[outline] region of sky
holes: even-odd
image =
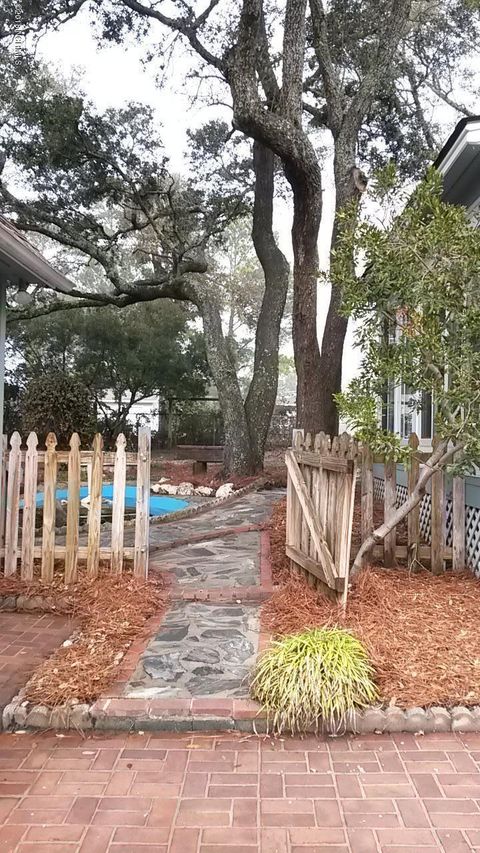
[[[82,87],[101,110],[110,106],[118,107],[131,100],[141,101],[153,107],[161,124],[163,140],[172,171],[179,174],[185,171],[186,132],[188,128],[196,127],[215,117],[222,117],[229,121],[228,108],[208,106],[199,102],[192,104],[181,84],[189,66],[189,58],[181,53],[177,55],[169,77],[161,90],[156,85],[152,73],[141,64],[145,46],[140,47],[133,42],[129,45],[99,47],[93,36],[86,13],[82,13],[56,31],[44,36],[40,43],[39,52],[46,62],[67,75],[75,68],[83,71]],[[328,256],[329,238],[333,222],[334,196],[332,190],[332,163],[327,161],[324,172],[324,204],[319,244],[321,268],[325,268]],[[275,227],[282,250],[291,261],[292,256],[290,234],[292,211],[288,202],[277,201],[275,208]],[[353,345],[353,330],[350,325],[344,352],[343,376],[344,386],[355,376],[360,358],[359,352]],[[317,324],[320,341],[329,300],[329,286],[323,282],[319,284],[318,297]]]

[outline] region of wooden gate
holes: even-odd
[[[56,450],[57,442],[53,432],[47,436],[45,450],[39,449],[36,433],[30,433],[23,450],[21,437],[17,431],[11,436],[9,449],[4,435],[0,490],[0,556],[5,576],[14,575],[20,570],[21,579],[29,581],[33,578],[35,561],[40,565],[41,579],[46,583],[52,582],[56,560],[64,563],[65,583],[76,581],[78,562],[85,561],[88,576],[97,577],[101,562],[108,562],[112,572],[121,574],[124,560],[133,560],[134,575],[146,578],[148,571],[149,508],[150,484],[150,429],[140,427],[138,439],[138,453],[126,452],[124,434],[118,435],[115,452],[104,452],[101,434],[95,435],[91,450],[81,449],[79,436],[75,433],[71,437],[69,450]],[[131,532],[131,546],[125,546],[125,494],[127,466],[136,466],[136,482],[135,530]],[[102,486],[113,481],[110,530],[102,528]],[[65,526],[62,533],[57,526],[57,488],[62,485],[67,489]],[[81,501],[82,471],[88,497]],[[85,524],[81,524],[81,502],[85,507]],[[62,466],[65,477],[62,484],[60,473]]]
[[[305,437],[302,430],[294,430],[293,445],[286,453],[287,481],[286,553],[294,565],[304,570],[311,585],[321,584],[335,595],[346,595],[348,579],[356,478],[359,450],[357,442],[348,433],[332,439],[322,432],[313,437],[308,433]]]
[[[446,476],[444,471],[438,470],[433,476],[423,499],[408,515],[401,531],[394,527],[384,540],[373,547],[373,556],[381,559],[386,567],[393,566],[397,560],[406,560],[409,567],[428,565],[434,574],[443,573],[447,562],[452,564],[453,571],[464,572],[466,564],[465,541],[465,480],[461,477],[453,477],[451,483],[451,496],[447,504]],[[382,456],[374,456],[368,447],[363,447],[361,467],[361,538],[363,543],[374,529],[374,505],[376,497],[376,527],[383,521],[388,522],[397,509],[415,489],[422,466],[428,459],[432,452],[421,448],[417,434],[412,433],[408,440],[411,450],[410,464],[406,467]],[[451,544],[447,545],[447,505],[450,513]],[[381,468],[375,477],[374,468],[375,464]]]

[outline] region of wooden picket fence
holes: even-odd
[[[287,485],[286,553],[294,565],[305,572],[311,586],[320,586],[333,596],[345,596],[348,583],[351,539],[357,469],[360,450],[357,442],[347,434],[332,439],[324,433],[305,436],[302,430],[294,430],[293,445],[286,453]]]
[[[422,541],[420,525],[421,504],[417,505],[407,516],[406,543],[398,543],[398,533],[395,527],[382,542],[374,547],[374,556],[381,558],[386,567],[394,565],[396,560],[405,560],[411,568],[414,564],[428,565],[434,574],[443,573],[446,561],[451,562],[454,571],[463,571],[466,565],[465,542],[465,480],[460,477],[454,477],[452,483],[452,546],[446,546],[446,493],[444,472],[438,471],[432,476],[430,493],[424,500],[430,500],[430,543]],[[421,464],[427,460],[430,454],[419,449],[419,438],[414,432],[409,438],[409,444],[412,449],[411,463],[407,471],[407,485],[397,483],[397,463],[374,456],[368,447],[363,447],[361,463],[361,529],[362,543],[374,528],[374,463],[381,463],[383,467],[383,517],[386,522],[396,509],[413,491],[417,482]],[[376,525],[382,522],[377,517]]]
[[[22,439],[18,432],[12,434],[8,448],[6,435],[3,440],[2,464],[0,474],[0,556],[5,577],[18,573],[23,580],[32,580],[34,573],[34,561],[41,561],[41,579],[46,583],[52,583],[55,561],[64,561],[64,577],[66,585],[76,580],[79,561],[85,561],[88,577],[98,576],[100,563],[108,560],[112,573],[120,574],[125,560],[133,560],[134,575],[145,578],[148,573],[148,552],[151,442],[149,428],[140,428],[137,453],[126,452],[126,440],[124,434],[118,435],[115,452],[104,452],[101,434],[95,435],[91,450],[82,449],[79,437],[75,432],[71,437],[69,450],[56,450],[57,441],[53,432],[47,436],[45,450],[39,449],[37,436],[33,431],[27,438],[26,449],[22,449]],[[135,534],[134,547],[124,547],[126,465],[136,465],[136,485]],[[56,496],[58,467],[61,463],[68,466],[68,489],[65,545],[56,543]],[[113,469],[113,484],[111,540],[107,546],[101,543],[102,485]],[[89,501],[86,527],[80,530],[80,492],[82,467],[88,471]],[[43,508],[41,533],[36,530],[37,508],[37,492],[43,492]]]

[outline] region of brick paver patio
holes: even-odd
[[[139,734],[84,738],[76,734],[3,734],[0,740],[0,852],[25,853],[197,853],[381,853],[401,853],[438,850],[453,853],[480,850],[480,735],[376,736],[322,740],[311,738],[277,740],[238,735]]]
[[[0,612],[0,717],[3,708],[26,682],[39,663],[50,655],[72,632],[74,626],[71,619],[67,617],[51,615]]]

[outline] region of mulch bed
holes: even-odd
[[[410,573],[406,568],[388,569],[370,565],[355,578],[349,596],[346,614],[334,603],[308,585],[303,575],[292,571],[284,552],[285,532],[285,502],[281,501],[274,509],[271,526],[271,555],[274,582],[277,586],[271,598],[262,608],[262,628],[278,636],[311,627],[336,624],[349,629],[364,642],[376,671],[379,690],[383,703],[402,707],[444,705],[448,707],[461,704],[472,706],[480,703],[480,635],[479,630],[480,582],[470,574],[433,576],[430,572]]]
[[[42,596],[54,612],[72,616],[77,626],[71,645],[61,647],[33,673],[26,687],[26,700],[52,707],[73,702],[93,702],[116,678],[119,664],[129,646],[142,631],[148,618],[165,610],[168,603],[168,595],[165,583],[161,577],[146,581],[137,580],[128,570],[118,577],[104,571],[97,579],[87,578],[83,572],[77,582],[65,589],[60,573],[55,577],[53,585],[44,586],[39,579],[27,584],[15,578],[0,578],[0,596],[13,595]]]

